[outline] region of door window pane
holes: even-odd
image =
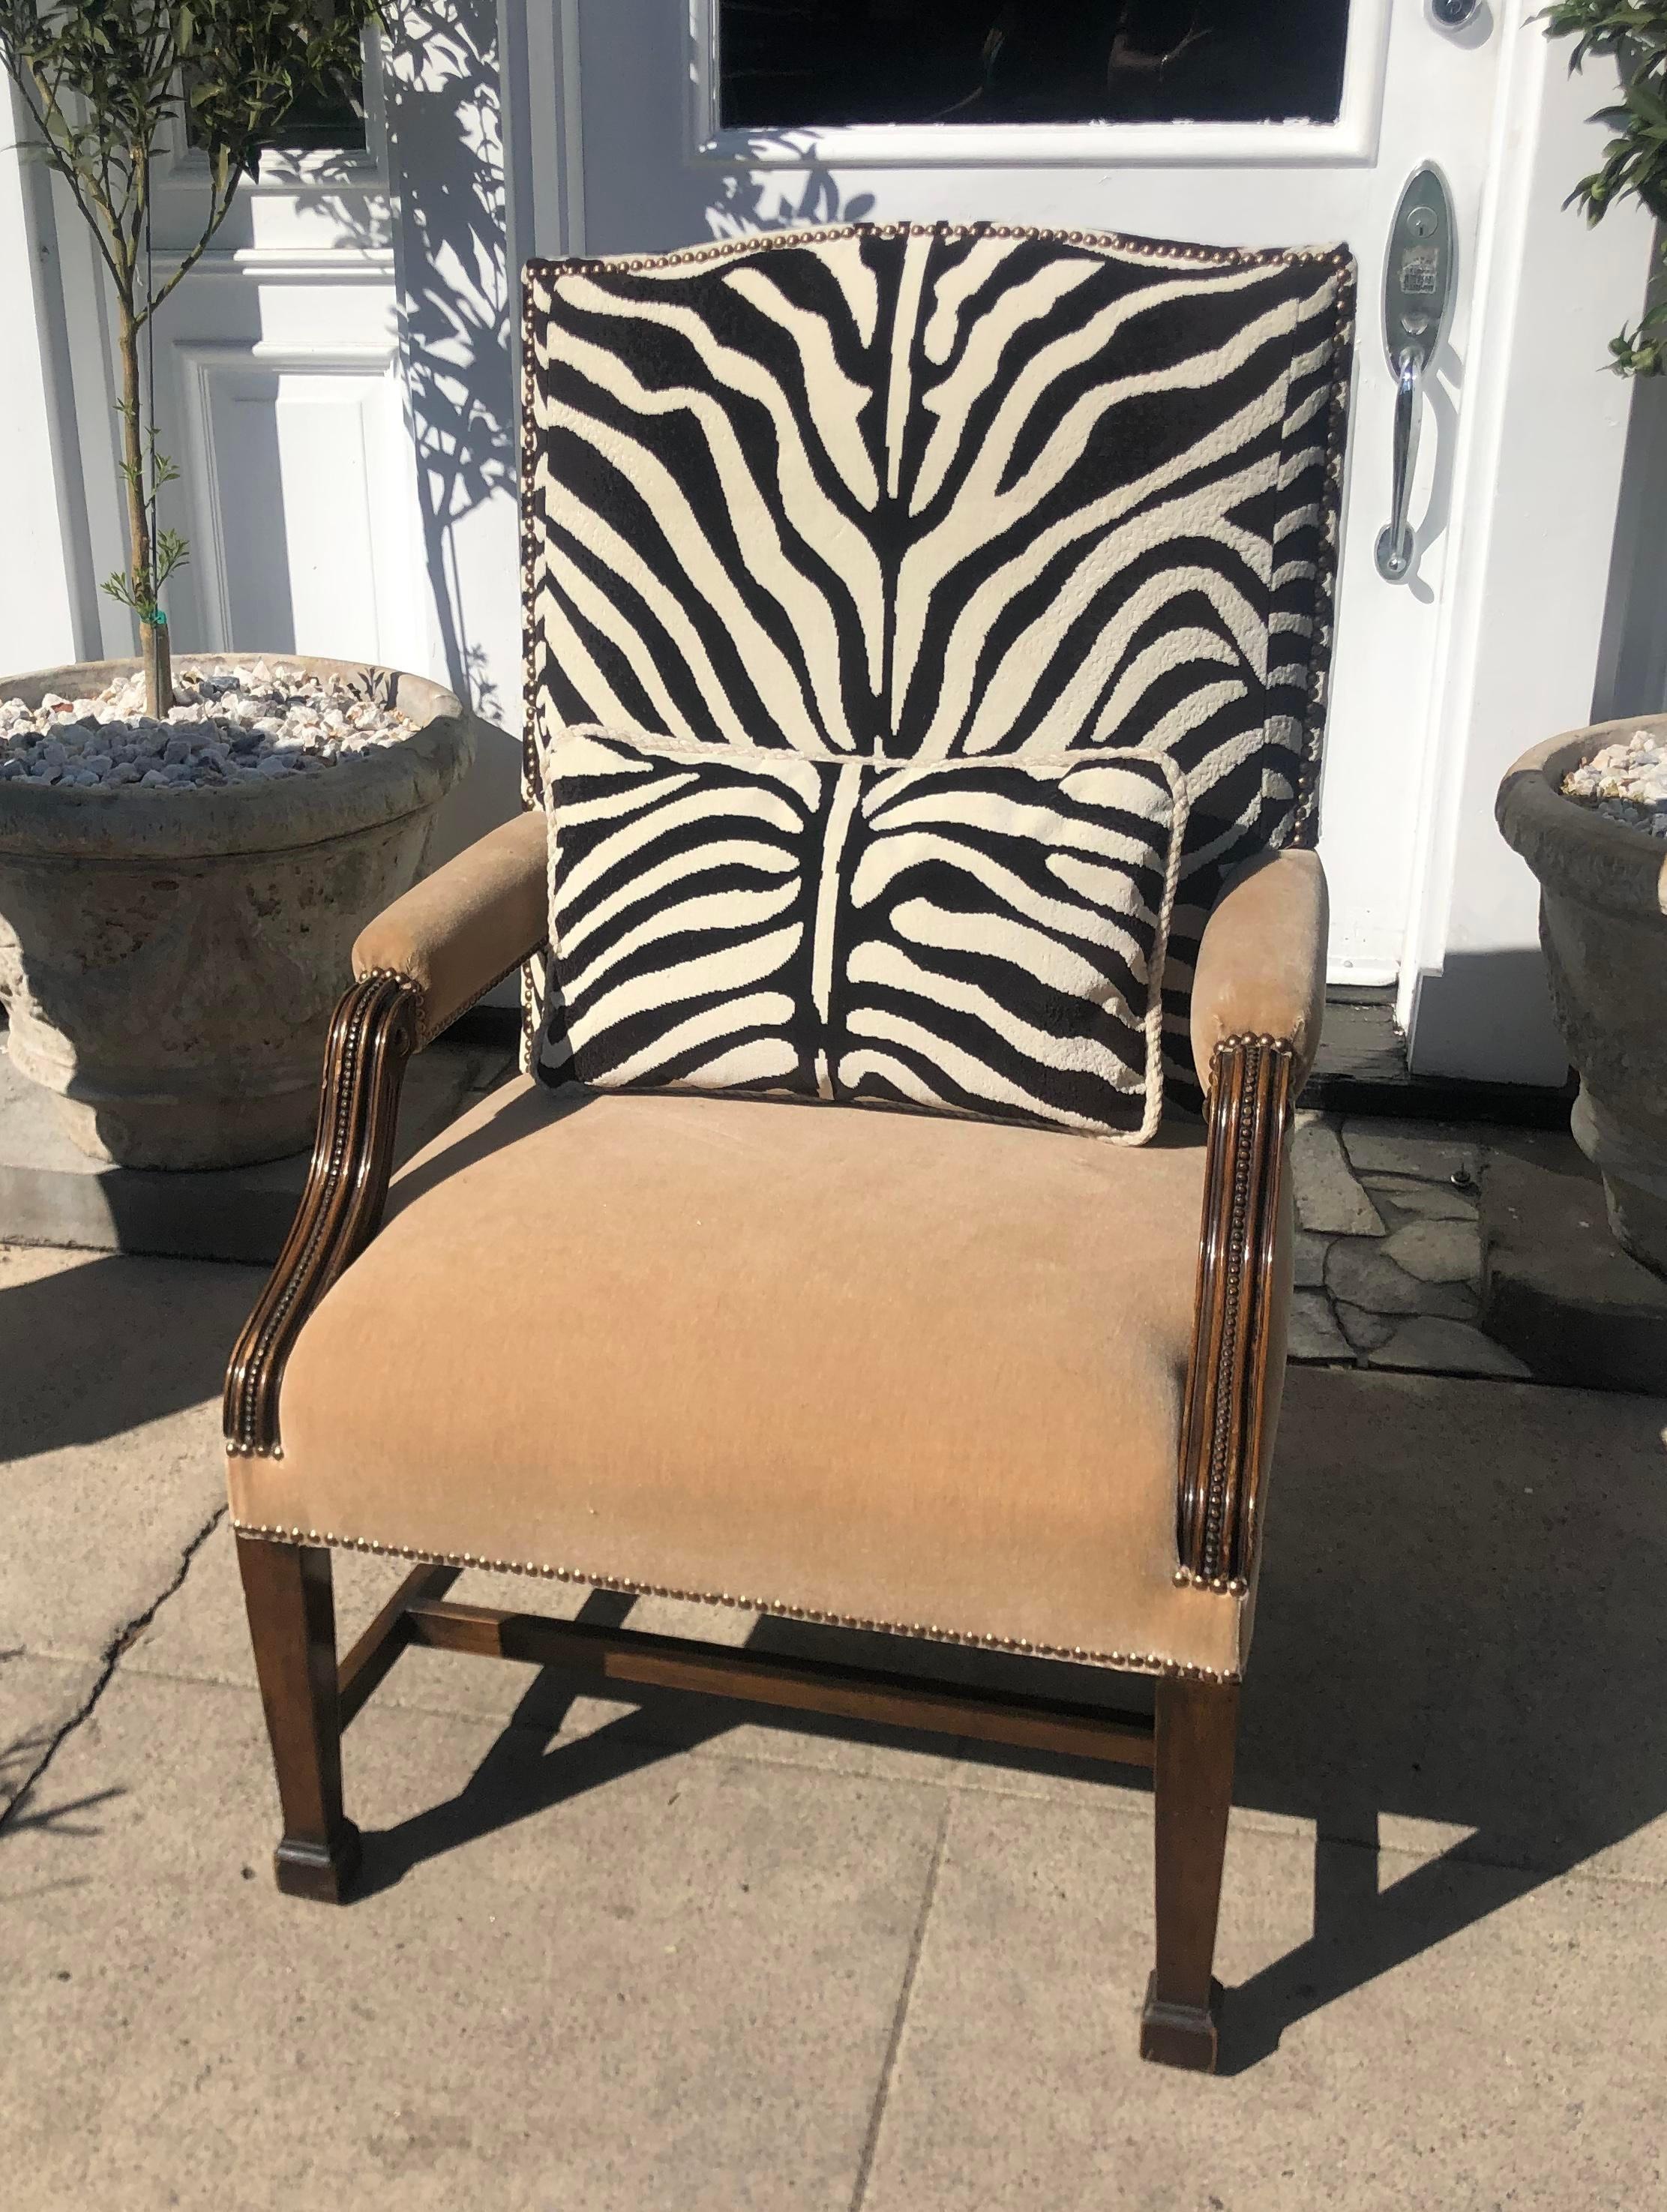
[[[1335,120],[1339,112],[1348,0],[718,0],[720,116],[724,127],[775,129],[863,124]]]
[[[363,152],[368,145],[362,82],[356,70],[350,76],[344,75],[334,85],[297,99],[260,143],[263,149],[278,152]],[[202,141],[187,106],[187,144],[199,149]]]

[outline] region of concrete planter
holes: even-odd
[[[1664,717],[1613,722],[1562,735],[1524,754],[1500,786],[1496,812],[1504,836],[1528,862],[1542,885],[1541,931],[1557,1015],[1581,1088],[1571,1120],[1573,1135],[1603,1176],[1611,1229],[1621,1245],[1658,1273],[1667,1277],[1667,846],[1647,833],[1607,818],[1562,796],[1560,784],[1568,771],[1605,744],[1639,729],[1667,726]]]
[[[276,654],[269,661],[383,682],[419,727],[412,741],[313,775],[203,790],[68,789],[0,782],[0,996],[9,1010],[10,1058],[21,1073],[58,1096],[76,1144],[88,1153],[131,1167],[217,1168],[283,1156],[310,1143],[328,1014],[350,976],[350,946],[366,920],[417,880],[439,802],[473,758],[473,729],[454,695],[423,679],[344,663]],[[0,696],[85,696],[138,664],[108,660],[0,679]],[[251,657],[193,653],[191,664],[212,669]]]

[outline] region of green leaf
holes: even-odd
[[[1667,106],[1642,77],[1634,77],[1624,87],[1624,98],[1627,109],[1650,124],[1667,124]]]

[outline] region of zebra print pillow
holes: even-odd
[[[897,763],[629,736],[593,727],[563,732],[547,763],[553,979],[537,1068],[545,1079],[618,1087],[679,1087],[897,1103],[1022,1118],[1143,1141],[1156,1129],[1162,1103],[1161,974],[1185,813],[1184,784],[1167,759],[1136,755]]]
[[[1225,875],[1259,852],[1315,838],[1354,271],[1345,248],[1230,251],[1093,234],[945,225],[840,226],[736,239],[663,255],[527,264],[525,291],[523,533],[528,799],[557,731],[581,724],[801,757],[951,762],[1138,751],[1169,757],[1185,778],[1190,805],[1165,997],[1172,1087],[1193,1098],[1187,1000],[1196,942]]]

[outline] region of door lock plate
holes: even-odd
[[[1451,199],[1444,179],[1432,164],[1417,170],[1402,196],[1391,228],[1386,259],[1384,300],[1384,343],[1396,388],[1391,518],[1376,544],[1377,567],[1386,580],[1401,581],[1410,573],[1414,536],[1408,517],[1425,378],[1449,323],[1454,295],[1455,226]]]
[[[1432,165],[1418,170],[1403,192],[1391,230],[1385,276],[1384,318],[1386,350],[1392,368],[1398,368],[1402,353],[1412,349],[1426,368],[1445,331],[1451,301],[1454,248],[1452,204],[1444,179]]]

